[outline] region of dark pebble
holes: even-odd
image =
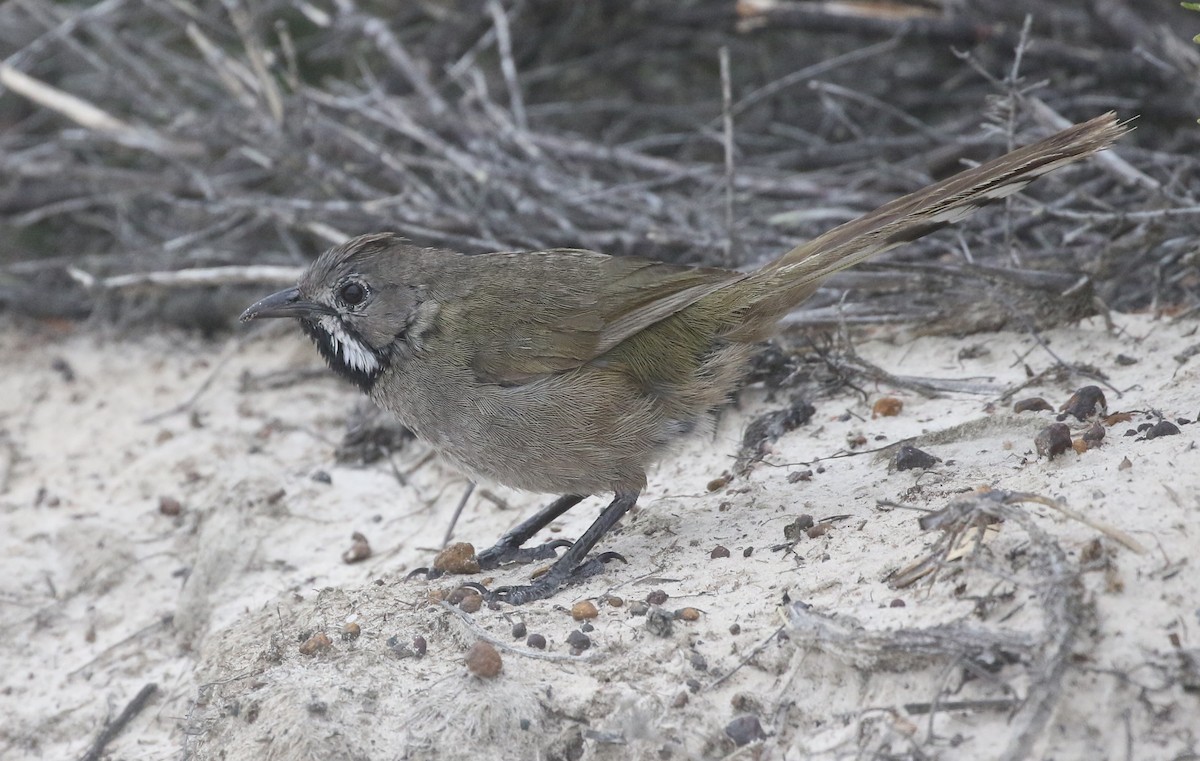
[[[691,651],[688,655],[689,664],[698,671],[705,672],[708,668],[707,662],[703,655],[696,651]]]
[[[901,608],[907,606],[904,600],[899,598],[895,598],[890,602],[889,607],[894,608]]]
[[[1162,420],[1146,431],[1145,439],[1152,439],[1164,436],[1175,435],[1180,434],[1180,429],[1174,424],[1169,421]]]
[[[729,549],[721,545],[717,545],[710,553],[710,558],[715,559],[726,558],[730,557],[730,553]]]
[[[527,633],[527,628],[525,622],[518,622],[513,624],[512,629],[512,637],[515,639],[521,639],[525,637]]]
[[[1097,415],[1103,415],[1107,413],[1106,399],[1099,386],[1091,385],[1078,389],[1061,408],[1062,412],[1074,416],[1077,420],[1082,421]]]
[[[323,470],[317,470],[311,475],[311,479],[316,482],[326,484],[331,484],[332,480],[331,475],[327,472]]]
[[[1055,423],[1041,430],[1035,437],[1034,442],[1038,455],[1051,459],[1070,449],[1072,445],[1069,426],[1062,423]]]
[[[903,471],[913,469],[927,469],[933,467],[941,459],[905,443],[900,446],[892,461],[893,468],[898,471]]]
[[[1054,409],[1047,401],[1040,397],[1034,397],[1017,401],[1014,405],[1013,409],[1014,413],[1045,411],[1051,411]]]
[[[646,616],[646,628],[651,634],[664,638],[670,636],[673,631],[673,618],[672,614],[657,606],[653,606],[649,610]]]
[[[567,643],[573,650],[581,652],[591,647],[591,641],[589,637],[581,631],[576,630],[569,633],[567,639]]]
[[[1093,447],[1101,442],[1105,438],[1106,432],[1104,426],[1098,421],[1092,423],[1090,427],[1082,434],[1082,439]]]
[[[801,514],[792,522],[784,526],[783,532],[785,540],[792,542],[799,541],[805,534],[808,529],[812,528],[815,523],[813,516],[809,514]]]
[[[752,715],[743,715],[732,720],[725,728],[725,733],[739,748],[752,742],[766,739],[766,735],[758,718]]]
[[[689,678],[685,680],[686,686],[691,693],[696,693],[700,690],[701,686],[700,682],[694,678]]]
[[[662,605],[669,599],[669,595],[663,590],[659,589],[651,592],[646,596],[645,601],[651,605]]]
[[[428,645],[426,639],[420,635],[414,637],[412,644],[412,650],[418,657],[426,655]]]
[[[545,650],[547,642],[543,635],[536,633],[528,634],[526,641],[526,645],[529,647],[540,650]]]
[[[741,633],[741,629],[740,624],[734,623],[729,626],[729,631],[731,635],[737,635]]]
[[[790,485],[801,481],[812,481],[813,471],[809,469],[799,471],[794,471],[788,475],[787,480]]]
[[[1133,365],[1138,363],[1139,359],[1123,354],[1118,354],[1116,358],[1115,358],[1118,365],[1127,366]]]
[[[744,548],[743,553],[743,558],[749,558],[753,554],[754,548],[751,546]]]
[[[642,616],[646,615],[650,607],[647,603],[639,601],[635,601],[628,608],[630,616]]]

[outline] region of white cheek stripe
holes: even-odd
[[[351,369],[368,374],[373,374],[379,371],[380,363],[374,352],[357,340],[348,335],[342,326],[340,320],[332,316],[323,316],[320,321],[322,328],[326,331],[335,350],[344,364]]]

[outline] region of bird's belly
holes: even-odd
[[[443,456],[476,480],[492,481],[523,490],[563,494],[591,494],[623,489],[639,489],[644,486],[646,468],[669,448],[672,442],[695,427],[695,421],[674,419],[657,400],[638,391],[623,378],[608,373],[580,371],[538,379],[520,386],[447,384],[445,377],[432,386],[429,379],[395,377],[386,385],[394,389],[375,398]],[[397,381],[408,389],[396,389]]]

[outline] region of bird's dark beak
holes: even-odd
[[[302,299],[298,288],[292,287],[270,295],[253,304],[241,314],[240,319],[244,323],[257,318],[292,317],[302,317],[315,314],[325,313],[329,311],[325,306]]]

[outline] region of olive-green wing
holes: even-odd
[[[473,352],[472,365],[479,379],[488,382],[518,385],[543,375],[571,369],[591,362],[631,336],[677,312],[743,275],[735,272],[674,265],[631,257],[612,257],[588,251],[559,249],[515,254],[485,254],[467,258],[476,273],[494,272],[506,282],[504,301],[494,299],[495,287],[479,288],[475,294],[494,294],[490,299],[470,295],[457,307],[470,312],[474,323],[481,326]]]

